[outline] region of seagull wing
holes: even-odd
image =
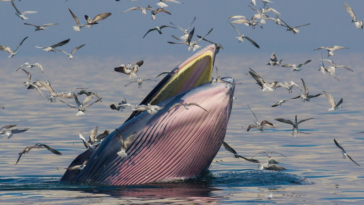
[[[332,51],[343,49],[349,49],[347,47],[337,46],[333,46],[332,49]]]
[[[343,102],[343,98],[341,98],[337,104],[336,105],[336,106],[340,106]]]
[[[36,81],[39,82],[42,86],[43,87],[48,91],[51,93],[55,92],[54,91],[53,88],[49,85],[45,83],[42,81]]]
[[[55,44],[51,46],[49,46],[53,48],[62,46],[66,44],[70,41],[70,39],[66,39],[68,40],[65,40],[56,44]]]
[[[191,41],[194,34],[194,32],[195,28],[193,28],[190,32],[188,37],[186,41],[188,44],[189,45]]]
[[[125,12],[120,13],[122,14],[129,11],[136,10],[141,10],[141,8],[139,7],[133,7],[129,9],[124,11]]]
[[[249,73],[256,81],[261,87],[263,89],[265,81],[263,79],[259,74],[254,71],[255,70],[250,69]]]
[[[69,107],[78,109],[78,107],[73,105],[71,105],[61,100],[60,99],[61,102],[67,104]]]
[[[262,154],[267,154],[267,152],[265,151],[261,152],[260,152],[256,154],[252,157],[249,159],[252,159],[256,156]]]
[[[11,54],[13,53],[13,52],[10,47],[6,46],[0,45],[0,50],[7,52]]]
[[[71,55],[66,52],[60,49],[54,49],[61,52],[67,55]]]
[[[336,105],[336,104],[332,96],[328,93],[324,91],[323,91],[330,103],[333,109],[335,107]]]
[[[278,152],[274,151],[270,152],[273,154],[279,154],[284,157],[287,158],[286,156]]]
[[[254,41],[248,37],[246,36],[242,37],[246,39],[251,43],[256,47],[259,48],[261,47]]]
[[[255,114],[252,110],[248,104],[247,105],[248,107],[254,116],[255,118],[256,123],[258,120]]]
[[[80,49],[84,46],[86,45],[84,44],[81,45],[77,47],[72,50],[71,55],[73,55],[76,51]]]
[[[162,75],[171,73],[168,71],[166,71],[159,74],[159,75],[154,78],[157,78]]]
[[[249,5],[248,5],[250,8],[257,12],[257,14],[260,14],[260,10],[259,12],[258,10],[254,8]]]
[[[186,30],[188,31],[196,19],[196,17],[194,17],[194,19],[191,23],[190,25]]]
[[[173,105],[168,111],[169,112],[175,108],[179,106],[180,106],[184,105],[181,103],[177,103]]]
[[[26,128],[22,129],[14,129],[10,130],[12,134],[13,133],[16,134],[16,133],[20,133],[25,132],[28,130],[29,130],[29,128]]]
[[[274,127],[274,125],[270,122],[266,120],[263,120],[261,123],[262,126],[266,126],[271,127],[269,126]]]
[[[328,62],[332,65],[334,66],[334,62],[332,60],[328,59],[323,59],[323,61],[327,61]]]
[[[13,0],[11,1],[12,5],[16,11],[17,13],[21,14],[21,13],[18,9],[14,3],[14,1]]]
[[[241,34],[239,30],[231,23],[229,22],[232,27],[238,32],[239,36],[241,36]]]
[[[56,25],[58,25],[58,23],[50,23],[48,24],[44,24],[43,27],[51,26]]]
[[[29,72],[24,69],[22,69],[28,76],[28,81],[30,81],[32,76],[30,72]]]
[[[152,28],[154,29],[149,29],[143,37],[144,39],[146,35],[152,31],[157,30],[156,28]]]
[[[275,52],[273,52],[270,58],[271,61],[276,62],[277,62],[277,58],[276,57]]]
[[[321,46],[316,48],[313,50],[326,49],[328,48],[324,46],[323,46]]]
[[[349,13],[353,20],[353,21],[357,21],[356,16],[354,12],[350,6],[345,2],[344,3],[344,4],[348,13]]]
[[[95,142],[98,130],[98,126],[94,126],[96,127],[94,128],[93,129],[90,133],[89,137],[92,145],[93,143],[94,145],[94,141]]]
[[[23,15],[27,14],[31,14],[38,13],[38,11],[26,11],[22,12]]]
[[[223,140],[222,146],[228,151],[235,155],[237,155],[237,152],[230,146],[225,142]]]
[[[244,157],[240,155],[235,155],[235,157],[244,159],[244,160],[254,163],[260,163],[260,161],[255,159],[251,159]]]
[[[249,132],[251,128],[256,128],[258,127],[254,124],[250,124],[247,129],[247,132]]]
[[[139,67],[143,65],[144,61],[142,59],[141,61],[135,62],[134,65],[138,65]]]
[[[69,9],[70,12],[75,21],[78,26],[80,25],[79,22],[79,20],[75,14]]]
[[[136,132],[134,132],[126,138],[123,145],[124,145],[124,148],[127,149],[130,145],[134,141]]]
[[[280,67],[292,67],[294,65],[292,64],[285,64]]]
[[[275,120],[283,123],[290,124],[293,126],[294,126],[294,123],[290,120],[289,120],[282,118],[276,118]]]
[[[12,125],[6,125],[0,128],[0,130],[5,129],[9,129],[18,125],[14,124]]]
[[[183,4],[181,2],[174,0],[162,0],[162,2],[169,2],[174,3]]]
[[[313,119],[315,118],[307,118],[309,119],[304,119],[297,122],[297,125],[301,123],[309,120]]]
[[[310,25],[310,23],[306,23],[308,24],[298,25],[300,26],[296,26],[293,28],[297,28]]]
[[[207,110],[198,104],[196,103],[189,103],[190,107],[191,106],[193,105],[198,107],[202,109],[207,112],[209,112]]]
[[[184,29],[180,27],[175,25],[171,22],[170,23],[170,24],[176,27],[182,31],[184,32]]]
[[[301,65],[305,65],[311,62],[311,60],[308,60],[306,61]]]
[[[49,150],[51,152],[57,155],[63,155],[58,151],[45,144],[40,144],[40,146],[42,146]]]
[[[136,82],[138,81],[136,80],[134,80],[130,82],[125,85],[126,88],[129,84]]]
[[[168,11],[162,8],[157,8],[159,9],[155,10],[155,15],[161,12],[162,12],[166,13],[170,15],[172,14]]]
[[[43,74],[44,72],[44,70],[41,64],[37,63],[33,64],[38,67],[38,69],[39,67]]]
[[[42,92],[39,88],[39,87],[32,83],[29,84],[32,85],[35,89],[36,87],[36,89],[40,95],[44,98],[45,98]]]
[[[348,154],[346,154],[349,159],[357,165],[360,166],[360,165],[353,160]]]
[[[307,88],[305,83],[303,79],[301,77],[302,84],[303,82],[304,92],[306,96],[307,94],[308,96],[309,92],[308,88]]]
[[[92,23],[94,23],[98,21],[100,21],[105,19],[111,15],[111,13],[104,13],[100,14],[96,16],[95,17],[92,21]]]
[[[342,148],[336,140],[335,138],[334,141],[334,142],[336,146],[344,152],[346,153],[346,152],[343,147]]]
[[[202,40],[208,35],[212,32],[213,28],[211,28],[207,34],[201,38],[200,38],[196,41],[198,42]],[[211,40],[210,42],[212,43]],[[206,39],[205,38],[205,40],[206,40]]]
[[[25,37],[17,47],[16,50],[19,48],[28,37]]]
[[[83,107],[85,108],[89,107],[94,104],[102,100],[102,98],[99,98],[99,99],[92,103],[88,104],[85,106]]]
[[[24,25],[30,25],[36,27],[38,26],[33,24],[28,23],[24,23]]]

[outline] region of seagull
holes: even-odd
[[[84,46],[86,45],[84,44],[83,44],[79,46],[75,48],[74,48],[70,54],[62,50],[58,49],[55,50],[62,52],[67,55],[68,55],[68,56],[70,60],[74,58],[73,55],[75,52]]]
[[[91,140],[91,134],[90,136],[90,140],[88,141],[85,139],[82,133],[82,130],[79,134],[79,138],[83,141],[84,145],[87,149],[94,150],[96,148],[96,144],[92,143]]]
[[[292,67],[292,69],[290,70],[295,71],[300,71],[303,69],[301,68],[304,64],[305,65],[311,62],[311,60],[308,60],[303,63],[297,65],[295,64],[285,64],[280,67]]]
[[[272,1],[268,0],[258,0],[261,1],[264,3],[274,3]],[[256,0],[251,0],[251,4],[252,4],[256,6]]]
[[[255,114],[252,110],[248,104],[248,106],[249,108],[253,115],[254,115],[255,119],[255,124],[250,124],[247,129],[247,131],[248,133],[251,128],[256,128],[262,132],[263,132],[264,128],[264,126],[266,126],[271,128],[275,128],[278,127],[274,125],[270,122],[266,120],[264,120],[260,123],[259,123],[257,118]]]
[[[220,43],[215,43],[209,40],[208,40],[201,36],[197,35],[196,34],[197,37],[203,40],[212,44],[215,44],[218,50],[219,49],[224,49]],[[217,50],[216,52],[218,52]]]
[[[252,159],[256,156],[262,154],[268,155],[266,156],[269,158],[271,158],[271,155],[274,154],[278,154],[286,158],[287,158],[287,157],[280,153],[275,151],[262,151],[264,152],[260,152],[255,155],[252,157],[250,158]]]
[[[70,170],[81,171],[82,170],[86,167],[86,163],[87,164],[89,160],[88,159],[86,160],[80,165],[75,165],[71,167],[65,169]]]
[[[273,52],[270,58],[270,62],[266,64],[271,66],[275,66],[279,67],[281,65],[282,59],[279,61],[278,61],[276,56],[275,53],[276,52]]]
[[[47,99],[51,102],[56,102],[56,98],[63,94],[64,93],[59,93],[54,91],[50,84],[51,83],[46,83],[42,81],[36,81],[38,82],[35,84],[40,84],[41,86],[42,87],[50,93],[50,96],[47,96]],[[35,85],[34,83],[33,85]]]
[[[363,29],[363,21],[358,21],[354,12],[350,6],[345,2],[344,3],[344,4],[346,8],[346,9],[352,18],[352,21],[357,29]]]
[[[322,53],[321,51],[321,55],[322,59],[321,58],[322,61],[319,67],[319,71],[323,73],[323,74],[327,74],[326,73],[327,68],[325,67],[323,59]]]
[[[31,82],[31,77],[32,77],[31,73],[25,70],[25,69],[21,69],[28,75],[27,81],[26,81],[23,83],[25,87],[26,86],[29,90],[30,85],[32,88],[36,88],[39,94],[44,98],[44,96],[40,89],[39,90],[38,86]]]
[[[267,2],[264,2],[263,0],[264,8],[261,8],[261,10],[263,14],[269,12],[273,12],[277,17],[277,15],[281,15],[279,12],[271,7],[268,6]]]
[[[126,87],[130,84],[136,82],[137,82],[138,86],[138,88],[142,88],[142,86],[143,82],[148,81],[155,81],[156,83],[156,80],[148,79],[144,79],[138,78],[138,80],[134,80],[126,84],[125,87]]]
[[[0,50],[4,51],[9,53],[11,55],[7,58],[11,58],[13,57],[19,52],[18,50],[19,48],[28,37],[25,37],[13,52],[10,48],[11,47],[0,45]]]
[[[304,93],[296,97],[292,98],[293,99],[302,98],[303,103],[304,102],[306,101],[310,101],[311,98],[313,98],[317,97],[321,95],[321,93],[316,95],[309,95],[309,91],[303,79],[301,78],[303,85],[304,89]]]
[[[249,70],[250,68],[249,74],[246,75],[250,75],[253,79],[255,79],[257,83],[261,88],[263,92],[268,91],[273,91],[273,87],[274,89],[275,87],[278,82],[276,81],[274,81],[268,84],[269,83],[266,83],[262,77],[252,69],[250,67]]]
[[[121,102],[119,103],[118,104],[117,108],[115,104],[110,105],[110,108],[113,110],[121,111],[121,112],[128,107],[132,108],[134,106],[129,103],[127,103],[126,99],[122,98],[121,97]]]
[[[329,62],[332,66],[332,67],[337,68],[344,68],[348,70],[353,72],[354,71],[345,65],[336,64],[331,60],[327,59],[323,59],[323,61],[325,61]],[[331,68],[330,66],[329,68]]]
[[[99,142],[101,142],[110,134],[108,130],[105,130],[105,131],[96,137],[96,141]]]
[[[164,109],[164,107],[162,107],[155,105],[151,105],[149,102],[147,105],[148,110],[146,111],[150,114],[155,114],[160,110]]]
[[[62,154],[58,151],[45,144],[42,144],[38,143],[32,146],[28,146],[22,150],[19,154],[18,160],[17,160],[16,164],[18,163],[22,155],[28,153],[31,149],[36,148],[40,149],[41,148],[45,148],[49,150],[51,152],[57,155],[61,155]]]
[[[76,22],[77,26],[73,26],[73,28],[74,30],[79,32],[82,27],[84,27],[84,24],[80,24],[79,21],[78,17],[69,9],[70,12],[72,16]]]
[[[35,82],[32,83],[35,84],[39,89],[43,90],[47,90],[47,89],[43,87],[41,83],[39,82],[42,82],[38,80]],[[35,87],[31,85],[30,85],[26,88],[29,89],[34,89]],[[48,81],[45,82],[41,81],[45,84],[50,85],[50,82]]]
[[[287,28],[286,32],[287,31],[292,31],[294,35],[295,34],[300,32],[301,31],[297,29],[297,28],[310,25],[310,23],[305,24],[293,27],[289,26],[286,22],[281,19],[279,20],[285,24],[281,26],[283,26]]]
[[[167,43],[174,44],[184,44],[188,46],[189,47],[188,50],[189,51],[192,49],[194,51],[200,48],[202,46],[197,45],[199,41],[203,40],[204,38],[212,32],[213,28],[206,34],[206,35],[201,38],[199,38],[199,39],[195,41],[191,41],[194,33],[194,29],[192,29],[187,40],[182,42],[174,43],[176,42],[169,42]],[[172,35],[172,37],[176,39],[177,40],[181,40],[176,37]]]
[[[51,52],[55,52],[55,48],[58,47],[62,46],[66,44],[70,41],[70,39],[66,39],[68,40],[65,40],[56,44],[52,45],[48,47],[42,47],[34,46],[37,48],[43,49],[44,51]]]
[[[244,16],[236,15],[238,16],[232,16],[228,18],[230,19],[235,18],[233,19],[237,19],[239,20],[235,20],[230,23],[235,24],[243,24],[247,26],[252,26],[252,27],[254,30],[256,25],[257,25],[261,27],[262,29],[263,27],[258,21],[254,20],[253,19],[249,20]]]
[[[17,71],[25,66],[28,66],[25,68],[31,68],[36,67],[41,68],[39,69],[43,72],[41,73],[44,73],[44,70],[41,64],[38,63],[30,64],[27,62],[23,64],[18,68],[17,68],[16,72]]]
[[[347,47],[337,46],[327,47],[329,46],[321,46],[313,50],[316,51],[314,50],[324,49],[328,51],[328,57],[332,56],[336,56],[335,55],[333,52],[336,50],[344,49],[348,49]]]
[[[246,160],[247,161],[254,163],[260,163],[259,160],[254,159],[250,159],[242,156],[237,153],[232,147],[225,142],[223,142],[222,145],[225,149],[233,154],[235,158],[241,158]]]
[[[11,1],[12,5],[16,11],[15,15],[22,19],[22,20],[27,19],[29,18],[25,17],[26,14],[33,14],[39,12],[37,11],[30,11],[20,12],[14,3],[14,2],[13,0]]]
[[[134,132],[130,135],[124,140],[119,130],[117,128],[116,130],[116,135],[118,140],[121,144],[121,149],[117,154],[120,158],[124,158],[128,156],[126,152],[126,149],[131,145],[134,140],[135,136],[136,133]]]
[[[285,119],[281,118],[276,118],[275,120],[283,123],[290,124],[293,126],[293,132],[292,134],[295,138],[297,134],[298,133],[304,133],[302,132],[298,132],[298,125],[303,122],[313,119],[315,118],[302,119],[304,120],[297,121],[297,115],[295,115],[295,121],[293,122],[290,120]]]
[[[257,12],[252,18],[252,20],[259,19],[260,19],[260,23],[262,24],[266,24],[266,21],[264,20],[270,20],[275,21],[275,19],[270,17],[265,14],[264,15],[264,11],[260,11],[254,8],[249,5],[248,5],[250,8]],[[269,10],[269,11],[273,11],[271,10]],[[268,9],[267,11],[268,13]]]
[[[129,11],[137,10],[141,10],[142,13],[146,15],[147,14],[146,10],[152,10],[152,8],[150,7],[144,8],[146,7],[133,7],[121,13],[122,14]]]
[[[71,105],[67,103],[63,102],[65,101],[60,100],[61,102],[66,104],[70,107],[73,108],[78,109],[78,114],[77,112],[76,116],[84,115],[87,107],[89,107],[94,104],[100,101],[102,99],[99,99],[95,101],[94,102],[89,104],[85,103],[87,98],[86,98],[81,105],[80,100],[79,102],[78,98],[75,94],[75,101],[77,105],[78,106]]]
[[[142,112],[146,111],[151,110],[149,106],[148,108],[148,105],[136,105],[132,107],[132,111],[137,111]],[[155,114],[154,112],[153,114]]]
[[[180,36],[180,39],[185,40],[187,40],[189,36],[189,32],[188,32],[190,28],[194,22],[196,18],[196,16],[190,25],[187,29],[182,29],[181,27],[174,25],[171,21],[170,23],[174,26],[181,30],[181,31],[185,33],[184,34],[181,38]]]
[[[323,91],[328,99],[332,107],[327,110],[330,111],[334,111],[340,108],[342,108],[341,105],[343,102],[343,98],[341,98],[339,102],[336,105],[335,101],[332,96],[328,93],[324,91]]]
[[[235,38],[237,38],[239,43],[242,42],[243,42],[243,38],[247,39],[250,43],[252,43],[255,47],[260,48],[258,44],[254,41],[248,37],[246,36],[243,35],[245,34],[241,34],[239,30],[231,23],[229,22],[234,29],[238,32],[239,36],[237,37]]]
[[[291,99],[284,99],[282,100],[281,100],[275,104],[270,107],[273,107],[282,106],[280,105],[288,101],[289,100]]]
[[[278,82],[275,86],[275,89],[279,87],[283,87],[287,89],[289,93],[292,93],[293,86],[295,86],[301,90],[302,92],[302,90],[295,82],[291,81],[289,83],[285,82],[285,83]]]
[[[125,66],[126,65],[122,64],[118,67],[114,68],[114,71],[121,73],[123,73],[130,76],[128,77],[130,78],[134,77],[135,78],[137,77],[136,73],[138,72],[140,66],[142,66],[144,62],[143,60],[137,62],[132,66],[129,62],[129,64]]]
[[[105,19],[111,15],[111,13],[103,13],[101,14],[97,14],[99,15],[95,16],[93,20],[90,19],[88,15],[85,15],[85,19],[87,20],[87,24],[86,25],[88,28],[93,27],[91,26],[99,23],[97,22]]]
[[[152,18],[152,20],[155,20],[156,16],[155,18],[155,15],[162,12],[169,14],[170,15],[172,14],[168,11],[162,8],[159,8],[155,10],[149,5],[148,5],[147,9],[150,10],[151,10]]]
[[[334,138],[334,140],[335,144],[338,148],[342,150],[343,159],[345,159],[347,157],[353,162],[357,165],[360,166],[360,165],[353,160],[346,152],[343,147],[342,148]]]
[[[41,25],[41,26],[28,23],[24,23],[24,25],[28,25],[36,27],[35,31],[45,30],[46,28],[45,27],[49,26],[58,25],[58,23],[53,23],[45,24]]]
[[[167,2],[180,4],[184,4],[180,2],[175,0],[158,0],[161,2],[157,3],[158,6],[162,8],[167,7],[169,6],[163,2]]]
[[[5,125],[7,126],[3,126],[0,130],[4,128],[5,129],[7,129],[0,132],[0,135],[4,135],[9,139],[14,135],[12,134],[16,134],[26,132],[28,129],[29,131],[29,128],[17,129],[12,129],[10,128],[17,126],[15,125]]]
[[[155,30],[159,32],[159,34],[162,34],[161,29],[168,27],[176,29],[175,27],[170,26],[166,25],[163,25],[159,27],[158,25],[156,28],[149,29],[145,35],[144,34],[143,38],[150,32]]]
[[[271,164],[268,162],[264,163],[260,163],[258,166],[258,169],[261,170],[267,170],[280,171],[287,170],[284,167],[276,165],[277,164]]]
[[[190,106],[196,106],[200,108],[206,112],[208,112],[207,110],[198,104],[196,103],[177,103],[173,105],[168,111],[169,112],[175,108],[181,106],[182,106],[187,110],[189,110]]]

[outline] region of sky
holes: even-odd
[[[76,56],[84,57],[137,56],[143,57],[154,56],[189,56],[193,53],[188,51],[186,45],[171,45],[166,42],[175,40],[170,35],[182,36],[182,32],[177,29],[165,28],[161,36],[156,32],[149,33],[143,40],[143,36],[151,27],[174,24],[186,29],[195,16],[195,34],[204,35],[213,27],[213,32],[206,38],[222,44],[224,48],[224,54],[238,56],[242,54],[247,55],[264,54],[269,55],[274,51],[281,54],[311,54],[319,57],[319,51],[313,52],[313,49],[319,46],[329,46],[338,45],[348,47],[349,50],[338,52],[353,53],[362,53],[362,38],[364,30],[359,30],[353,25],[342,1],[322,0],[318,1],[314,0],[299,1],[295,0],[276,0],[270,6],[282,14],[281,18],[292,26],[311,23],[311,25],[301,28],[301,32],[295,35],[271,21],[267,22],[263,29],[259,28],[253,29],[244,25],[235,25],[241,32],[255,41],[261,46],[259,50],[248,42],[240,43],[236,40],[237,33],[227,22],[229,16],[236,15],[243,15],[249,18],[255,13],[249,6],[250,0],[205,0],[185,1],[181,0],[184,4],[169,3],[167,9],[172,15],[162,13],[157,15],[155,21],[151,20],[151,14],[144,15],[139,11],[132,11],[122,14],[122,12],[134,6],[151,6],[156,9],[158,0],[143,0],[133,1],[123,0],[118,2],[111,0],[104,1],[94,0],[71,0],[67,1],[59,0],[35,0],[14,1],[20,11],[39,11],[38,13],[27,15],[28,20],[22,20],[14,15],[15,11],[10,2],[0,2],[0,26],[2,30],[0,37],[0,45],[6,45],[14,49],[25,36],[29,36],[20,49],[19,56],[28,57],[46,57],[61,56],[68,57],[61,53],[47,53],[40,49],[36,49],[33,45],[40,46],[49,46],[69,38],[72,40],[60,49],[71,52],[73,48],[82,44],[87,45],[77,52]],[[91,28],[83,28],[80,33],[73,30],[72,26],[76,25],[68,10],[69,7],[81,21],[81,23],[85,23],[84,15],[88,14],[92,18],[98,14],[106,12],[113,13],[110,17]],[[347,0],[348,4],[355,10],[358,19],[364,20],[364,14],[359,8],[364,8],[364,1],[356,0]],[[35,24],[58,23],[60,25],[48,27],[47,30],[34,32],[34,27],[23,25],[24,22]],[[0,59],[6,60],[8,54],[0,51]],[[258,1],[256,8],[262,7],[262,3]],[[201,46],[207,46],[208,42],[201,42]],[[274,17],[273,12],[267,15]]]

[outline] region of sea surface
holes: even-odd
[[[75,58],[71,61],[62,55],[53,57],[54,54],[45,53],[43,58],[32,59],[18,56],[10,60],[3,60],[0,66],[1,96],[0,105],[5,107],[0,113],[0,125],[15,124],[20,128],[30,128],[27,132],[15,135],[9,139],[5,137],[0,139],[0,204],[158,204],[162,203],[175,204],[275,204],[364,204],[364,157],[364,134],[355,134],[364,130],[363,106],[364,100],[362,87],[364,75],[362,67],[364,60],[362,55],[351,55],[339,54],[333,58],[337,63],[349,65],[355,72],[337,68],[338,81],[328,74],[324,75],[318,71],[320,53],[283,56],[277,57],[300,62],[309,59],[313,60],[310,64],[303,66],[302,72],[293,72],[288,68],[266,66],[270,54],[243,56],[228,56],[221,51],[216,60],[220,75],[232,77],[243,85],[236,85],[234,104],[225,139],[232,146],[243,156],[250,157],[261,151],[277,151],[288,157],[272,155],[287,170],[282,172],[263,171],[257,170],[257,165],[234,157],[222,147],[213,161],[210,174],[200,179],[177,181],[173,183],[115,187],[89,184],[60,183],[59,180],[72,160],[86,149],[78,136],[79,131],[88,132],[98,125],[100,133],[107,129],[112,131],[126,120],[132,111],[117,112],[110,109],[110,104],[119,103],[121,96],[134,104],[139,103],[153,88],[158,82],[145,82],[140,90],[135,83],[128,86],[123,86],[130,80],[127,76],[114,72],[113,68],[121,64],[140,60],[138,56],[128,58],[122,57],[99,58],[96,56]],[[55,91],[60,92],[70,90],[75,87],[84,87],[101,95],[103,99],[102,103],[97,103],[90,107],[84,116],[75,117],[77,111],[60,102],[50,103],[45,100],[34,90],[27,90],[22,84],[26,79],[26,74],[22,71],[15,72],[16,68],[26,61],[41,63],[46,71],[42,74],[38,68],[27,69],[32,73],[34,80],[50,81]],[[344,98],[343,108],[333,112],[328,112],[330,104],[324,95],[305,103],[300,100],[290,100],[281,106],[274,108],[270,106],[280,100],[297,96],[301,92],[296,87],[290,95],[283,87],[267,94],[261,91],[255,81],[246,75],[250,66],[267,81],[293,81],[302,87],[301,78],[305,80],[311,94],[321,93],[324,89],[336,99]],[[158,55],[143,59],[145,62],[138,72],[138,77],[154,79],[160,72],[172,69],[193,53],[184,52],[181,56]],[[260,120],[267,120],[280,127],[262,132],[256,130],[246,131],[247,126],[255,120],[248,108],[248,103]],[[44,143],[62,152],[62,156],[54,155],[46,150],[32,150],[21,158],[20,162],[15,165],[19,152],[25,147],[36,143]],[[311,134],[300,134],[296,137],[291,136],[292,126],[274,121],[275,118],[293,119],[298,114],[298,119],[315,118],[299,125],[300,130]],[[333,143],[334,138],[340,143],[354,160],[362,166],[357,166],[348,159],[343,159],[340,151]],[[264,161],[269,158],[260,154],[257,159]],[[74,104],[73,99],[65,99],[67,103]]]

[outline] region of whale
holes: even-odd
[[[220,49],[215,45],[209,45],[183,62],[170,72],[146,97],[140,104],[151,104],[164,107],[155,114],[150,114],[146,112],[133,112],[129,118],[116,130],[112,132],[93,150],[89,149],[82,153],[73,160],[69,167],[79,165],[88,160],[86,166],[81,171],[66,170],[60,181],[87,182],[108,185],[134,185],[166,182],[203,176],[207,173],[212,161],[218,152],[224,140],[231,112],[235,87],[234,79],[229,77],[223,77],[219,81],[212,83],[211,76],[216,55]],[[117,154],[120,150],[122,145],[119,140],[117,133],[121,135],[124,140],[133,133],[134,137],[126,149],[127,157],[121,157]],[[169,110],[175,103],[197,103],[207,111],[193,105],[187,109],[182,106]]]

